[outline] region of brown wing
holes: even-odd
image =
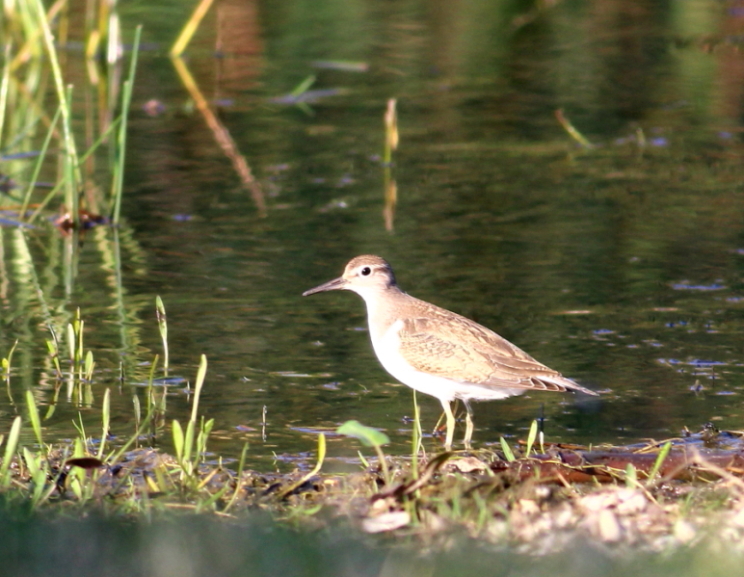
[[[464,317],[459,316],[453,317],[448,311],[447,322],[443,323],[432,314],[433,318],[416,318],[406,320],[399,334],[402,355],[412,366],[421,371],[487,388],[503,387],[558,391],[573,390],[595,394],[545,366],[499,335]],[[438,313],[437,309],[426,313]]]

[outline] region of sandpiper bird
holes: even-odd
[[[598,394],[581,386],[542,364],[496,333],[467,318],[406,294],[398,286],[390,264],[378,256],[364,255],[353,258],[347,265],[342,276],[305,292],[303,296],[331,290],[350,290],[360,295],[366,302],[370,335],[376,355],[385,369],[403,384],[439,399],[446,415],[446,449],[451,450],[455,421],[450,402],[456,399],[462,400],[467,410],[464,444],[469,449],[473,431],[472,412],[470,401],[500,399],[530,391],[575,391],[591,395]]]

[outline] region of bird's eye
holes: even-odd
[[[371,273],[372,272],[370,267],[364,266],[366,267],[362,268],[360,272],[362,276],[369,276]]]

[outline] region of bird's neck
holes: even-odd
[[[378,289],[373,292],[361,294],[366,303],[369,327],[370,333],[373,341],[381,338],[389,326],[393,324],[400,314],[400,308],[406,300],[411,298],[400,290],[395,284],[383,289]]]

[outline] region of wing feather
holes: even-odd
[[[485,388],[507,388],[559,391],[571,390],[595,394],[544,365],[496,333],[464,317],[446,311],[446,323],[437,307],[432,307],[424,317],[406,319],[398,334],[400,342],[400,353],[416,370]]]

